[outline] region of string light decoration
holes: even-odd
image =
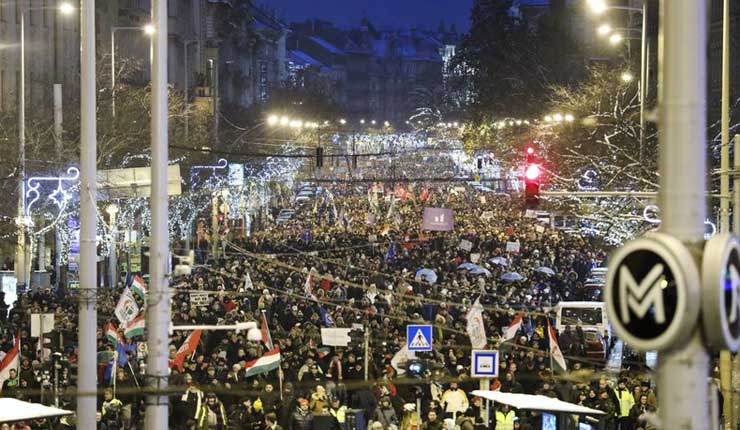
[[[55,182],[57,186],[47,197],[47,200],[51,200],[60,210],[65,206],[72,196],[63,185],[66,182],[77,184],[79,177],[79,170],[75,167],[71,167],[67,169],[67,176],[54,176],[46,177],[40,176],[36,177],[32,177],[27,180],[27,189],[25,196],[27,201],[26,206],[26,216],[30,216],[33,206],[41,197],[41,184],[47,182]]]

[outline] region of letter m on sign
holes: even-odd
[[[639,319],[643,319],[653,305],[655,309],[654,316],[656,323],[661,324],[665,323],[665,313],[663,299],[662,282],[664,279],[663,273],[664,267],[662,264],[656,264],[638,285],[628,267],[622,265],[619,270],[619,285],[620,307],[621,318],[624,324],[628,324],[631,320],[630,315],[630,309]]]

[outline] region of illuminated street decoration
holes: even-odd
[[[73,183],[72,187],[77,183],[79,176],[79,170],[75,167],[71,167],[67,169],[67,176],[47,177],[32,177],[27,180],[27,190],[25,195],[27,200],[26,211],[26,215],[30,215],[34,205],[41,197],[42,192],[40,188],[43,182],[55,182],[57,186],[52,193],[48,195],[47,200],[54,202],[59,209],[63,209],[71,197],[69,190],[71,187],[65,188],[63,183],[68,182]]]
[[[191,184],[195,185],[199,182],[198,179],[199,177],[197,172],[201,170],[211,170],[211,176],[205,180],[208,182],[217,176],[217,170],[226,170],[229,164],[227,160],[222,158],[223,159],[219,159],[216,165],[197,165],[191,167]]]

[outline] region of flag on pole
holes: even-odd
[[[120,323],[124,325],[135,318],[139,313],[140,309],[130,289],[126,287],[123,292],[116,307],[114,312]]]
[[[254,289],[254,288],[250,275],[248,271],[246,271],[245,273],[246,277],[245,275],[244,289],[245,291]]]
[[[514,339],[522,325],[523,320],[522,317],[522,313],[516,315],[512,322],[505,330],[501,340],[502,343],[510,341]]]
[[[268,350],[273,350],[274,348],[273,340],[272,340],[268,324],[266,317],[266,312],[263,310],[261,320],[261,328],[262,340]]]
[[[21,344],[20,333],[17,333],[15,337],[14,345],[6,354],[0,362],[0,391],[4,381],[10,379],[10,370],[15,369],[18,373],[20,362],[20,356]]]
[[[248,378],[257,375],[265,373],[278,369],[281,359],[280,348],[275,348],[272,350],[267,352],[258,359],[243,363],[243,367],[245,371],[244,378]]]
[[[142,278],[138,276],[135,276],[131,285],[132,291],[136,294],[146,303],[147,298],[148,287]]]
[[[547,323],[548,334],[549,338],[551,367],[553,374],[562,374],[567,372],[567,364],[565,360],[564,356],[559,346],[554,330],[551,326],[549,320]]]
[[[194,330],[186,339],[176,353],[175,358],[169,362],[169,367],[177,366],[181,373],[184,369],[184,361],[186,357],[196,351],[199,343],[202,332],[202,330]]]
[[[330,314],[329,314],[323,306],[319,306],[319,308],[321,319],[323,323],[326,327],[333,327],[334,325],[334,321]]]
[[[304,293],[306,297],[311,299],[315,301],[318,301],[317,297],[314,294],[312,290],[313,278],[313,273],[315,272],[315,268],[312,267],[309,272],[308,276],[304,285]]]
[[[384,262],[388,262],[396,259],[397,253],[397,246],[395,242],[391,242],[387,251],[384,258]]]
[[[136,336],[141,336],[144,334],[145,328],[146,323],[144,314],[142,313],[136,317],[128,323],[127,323],[125,327],[124,334],[127,339],[130,339]]]
[[[483,307],[480,302],[480,297],[474,303],[466,315],[467,325],[467,332],[470,338],[471,344],[474,349],[484,349],[487,343],[487,339],[483,319]]]
[[[110,322],[105,325],[104,333],[105,331],[105,336],[114,347],[118,344],[123,342],[118,331],[117,327],[112,323]]]

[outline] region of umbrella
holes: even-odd
[[[483,275],[490,276],[491,272],[487,269],[475,264],[471,263],[465,263],[458,266],[458,270],[465,270],[469,271],[472,275]]]
[[[475,270],[473,269],[480,267],[470,262],[468,262],[460,265],[459,265],[457,269],[460,270]]]
[[[417,281],[421,281],[423,279],[432,284],[436,283],[437,279],[437,274],[430,269],[422,268],[416,272],[415,278]]]
[[[503,266],[507,266],[508,264],[506,258],[502,257],[495,257],[490,259],[489,260],[489,261],[491,264]]]
[[[518,273],[514,272],[509,272],[502,275],[501,275],[500,279],[507,281],[520,281],[525,279],[523,276]]]
[[[489,270],[479,266],[469,271],[471,274],[476,275],[480,275],[491,276],[491,272]]]
[[[552,269],[551,268],[542,266],[535,269],[534,270],[534,271],[549,275],[550,276],[555,276],[555,271]]]

